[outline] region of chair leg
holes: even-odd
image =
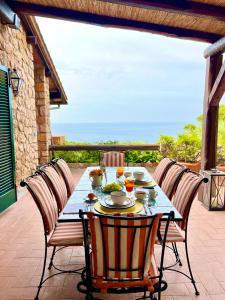
[[[34,300],[38,300],[40,298],[38,298],[40,291],[41,287],[42,287],[44,275],[45,273],[46,262],[47,258],[47,237],[45,234],[45,248],[44,259],[42,273],[39,285],[38,286],[38,290],[36,295],[34,299]]]
[[[54,246],[52,253],[52,254],[48,268],[48,270],[51,270],[51,268],[53,264],[53,259],[55,255],[56,250],[56,246]]]
[[[185,240],[185,249],[187,261],[189,271],[191,279],[191,281],[193,285],[195,290],[195,294],[198,295],[200,295],[199,291],[197,289],[196,285],[192,272],[190,264],[189,255],[188,253],[187,240]]]
[[[176,243],[172,243],[173,250],[176,258],[177,263],[179,263],[179,266],[182,266],[182,262],[181,262],[179,254]]]

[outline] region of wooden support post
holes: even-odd
[[[204,101],[203,118],[202,143],[202,150],[201,169],[206,170],[217,167],[216,166],[217,139],[218,127],[218,116],[219,104],[215,106],[210,106],[209,97],[210,93],[212,89],[218,74],[222,65],[222,55],[215,55],[217,56],[208,57],[207,60],[206,72]]]

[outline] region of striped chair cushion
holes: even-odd
[[[191,172],[186,172],[188,173],[184,173],[178,185],[176,192],[173,197],[172,202],[173,204],[183,217],[183,221],[179,222],[178,223],[182,229],[184,229],[186,225],[186,221],[188,216],[189,209],[199,188],[203,178]]]
[[[63,179],[53,166],[48,166],[43,169],[42,170],[51,182],[51,183],[53,187],[56,198],[57,203],[59,211],[62,211],[66,204],[68,200],[67,193],[67,189],[65,183]]]
[[[116,152],[105,152],[104,154],[103,152],[102,163],[103,165],[107,167],[114,167],[125,166],[125,155],[124,153]]]
[[[59,159],[57,162],[57,164],[61,171],[67,187],[68,196],[70,196],[74,190],[75,186],[74,179],[71,171],[68,165],[63,159]]]
[[[41,175],[36,175],[38,176],[30,177],[27,183],[29,187],[32,191],[34,193],[35,197],[34,199],[38,207],[43,218],[44,223],[44,227],[47,234],[51,233],[54,228],[58,218],[58,210],[55,198],[53,194],[52,194],[43,178],[42,179]]]
[[[169,225],[167,235],[166,242],[183,242],[185,239],[185,235],[183,231],[180,228],[175,222],[170,222]],[[162,239],[164,238],[165,228],[166,223],[164,222],[160,222],[160,232]]]
[[[159,215],[152,219],[134,220],[131,214],[128,215],[128,220],[121,220],[119,217],[115,219],[110,219],[106,217],[101,218],[95,217],[92,213],[88,213],[90,224],[92,255],[92,272],[94,277],[100,277],[110,279],[140,279],[142,275],[147,276],[155,270],[152,265],[154,246],[157,232],[158,224],[160,216]],[[135,228],[119,227],[121,228],[115,227],[119,225],[126,226],[136,226]],[[101,231],[101,224],[106,225],[111,225],[111,227],[105,226]],[[139,225],[147,225],[146,227],[140,228],[137,227]],[[146,257],[144,257],[145,249],[147,253]],[[142,272],[141,267],[144,271],[144,275]],[[130,270],[133,269],[140,269],[138,270]],[[156,274],[150,274],[153,276]]]
[[[162,189],[169,199],[171,199],[173,193],[182,174],[186,169],[186,168],[180,165],[176,164],[175,164],[171,166],[166,174],[165,178],[163,179],[161,187]]]
[[[161,186],[162,181],[165,175],[170,167],[171,166],[176,162],[168,158],[163,158],[165,159],[162,159],[157,167],[154,172],[152,176],[159,186]]]
[[[74,223],[70,222],[68,223],[57,223],[55,229],[50,238],[48,242],[48,246],[69,246],[67,245],[74,246],[83,245],[83,228],[81,223]]]

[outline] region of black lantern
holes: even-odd
[[[12,69],[10,72],[10,76],[11,86],[14,94],[17,95],[18,95],[19,91],[21,87],[22,82],[22,78],[19,75],[16,69]]]

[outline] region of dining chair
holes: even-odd
[[[208,182],[208,178],[204,178],[199,174],[189,170],[184,173],[177,187],[177,189],[172,199],[172,203],[179,212],[183,218],[182,221],[176,222],[170,222],[167,235],[166,242],[172,245],[171,249],[173,250],[175,256],[176,262],[172,265],[164,268],[164,270],[168,270],[177,272],[182,274],[191,280],[195,290],[195,294],[199,296],[199,292],[196,285],[191,268],[188,251],[188,222],[190,210],[194,199],[202,183]],[[185,251],[187,263],[188,267],[189,275],[181,271],[173,268],[178,264],[182,266],[177,247],[177,243],[183,242],[185,246]],[[161,236],[164,241],[163,233],[164,235],[164,227],[167,225],[163,222],[161,222],[160,225]]]
[[[166,174],[171,166],[177,162],[169,158],[163,158],[158,165],[153,174],[152,173],[153,178],[159,186],[161,186],[163,179],[166,175]]]
[[[172,197],[176,190],[178,184],[184,173],[184,171],[185,173],[188,169],[184,166],[180,164],[176,163],[169,168],[165,176],[162,181],[161,188],[169,199],[172,200]]]
[[[101,158],[100,165],[102,165],[106,167],[114,167],[125,166],[125,153],[123,152],[119,152],[112,151],[108,152],[104,152],[101,154]]]
[[[158,214],[153,216],[144,216],[131,214],[123,215],[119,214],[115,215],[101,215],[90,212],[84,212],[80,211],[79,214],[83,224],[86,272],[82,279],[82,281],[78,283],[77,288],[80,292],[86,294],[86,300],[93,300],[93,292],[108,293],[117,293],[144,292],[144,297],[140,299],[148,298],[153,299],[153,294],[158,292],[158,299],[160,300],[161,292],[167,288],[167,283],[162,280],[163,273],[162,273],[165,245],[165,240],[162,249],[159,269],[155,260],[154,252],[154,248],[158,227],[159,221],[162,215]],[[169,223],[172,217],[172,212],[167,217],[164,235],[166,239]],[[147,298],[146,294],[147,292],[151,293]]]
[[[67,188],[68,198],[72,194],[75,188],[75,184],[73,176],[71,171],[68,165],[65,160],[61,158],[56,158],[58,159],[54,159],[51,161],[56,167],[58,169],[62,176],[65,182]]]
[[[65,182],[62,176],[58,170],[50,163],[51,164],[47,164],[40,166],[37,172],[42,176],[45,181],[50,187],[54,194],[57,204],[59,214],[64,208],[69,198],[67,194],[67,190]]]
[[[53,253],[57,247],[72,246],[79,246],[83,245],[83,231],[81,223],[70,223],[72,222],[59,223],[57,222],[58,216],[58,210],[55,198],[52,192],[40,174],[35,174],[20,182],[21,186],[26,186],[28,190],[32,196],[38,208],[41,215],[44,229],[44,237],[45,245],[43,267],[37,293],[34,300],[37,300],[42,286],[48,279],[59,274],[68,273],[80,273],[83,268],[75,270],[62,270],[54,266],[58,272],[49,276],[44,279],[45,270],[46,266],[47,254],[47,247],[53,247]]]

